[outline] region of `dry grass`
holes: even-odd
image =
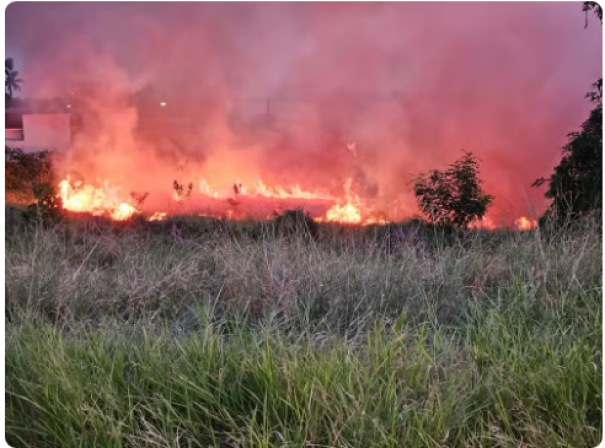
[[[191,237],[133,227],[119,232],[67,223],[52,228],[20,227],[6,242],[6,304],[11,316],[6,331],[7,437],[15,446],[278,446],[595,446],[601,438],[601,350],[602,238],[597,222],[547,238],[538,232],[493,234],[474,233],[447,243],[427,235],[393,238],[393,233],[322,230],[323,238],[279,237],[268,225],[250,232],[212,227]]]

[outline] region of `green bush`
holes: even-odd
[[[45,151],[30,153],[26,153],[17,148],[11,148],[5,145],[5,188],[8,198],[14,198],[20,202],[35,201],[34,190],[38,184],[48,183],[52,182],[53,178],[49,152]]]

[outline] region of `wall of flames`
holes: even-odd
[[[352,190],[353,178],[348,178],[343,186],[343,195],[339,197],[321,191],[306,191],[298,185],[288,186],[267,186],[260,178],[251,188],[235,183],[231,192],[218,190],[209,185],[208,181],[202,177],[199,182],[198,189],[195,195],[225,202],[229,206],[224,213],[205,213],[199,215],[219,218],[242,219],[247,215],[237,213],[237,206],[243,201],[258,201],[267,200],[294,201],[299,204],[308,201],[321,201],[331,204],[324,214],[313,217],[316,222],[330,222],[357,225],[384,225],[390,221],[385,214],[378,214],[369,208],[360,197]],[[120,188],[104,182],[98,187],[78,181],[74,181],[68,176],[59,183],[58,195],[62,200],[64,209],[73,212],[90,214],[94,216],[102,216],[118,221],[123,221],[142,213],[142,207],[136,205],[133,198],[126,198]],[[537,224],[537,220],[522,216],[513,220],[514,227],[522,231],[532,230]],[[476,229],[494,230],[499,227],[493,219],[486,217],[480,221],[473,223],[468,227]],[[147,214],[149,221],[162,221],[170,215],[165,211],[156,210]],[[177,203],[181,203],[186,199],[173,192],[172,199]]]

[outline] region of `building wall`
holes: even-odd
[[[34,151],[48,150],[65,151],[71,146],[70,114],[23,114],[23,129],[5,129],[5,145],[12,147],[19,148],[27,152]]]

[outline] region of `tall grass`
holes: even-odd
[[[14,446],[320,447],[471,446],[596,446],[601,438],[602,239],[597,222],[546,238],[538,232],[489,234],[475,233],[448,242],[419,236],[392,239],[392,234],[349,229],[338,235],[325,229],[318,241],[301,236],[280,236],[267,227],[251,233],[212,228],[193,237],[138,228],[117,232],[68,224],[47,228],[36,226],[19,228],[6,242],[6,438]]]

